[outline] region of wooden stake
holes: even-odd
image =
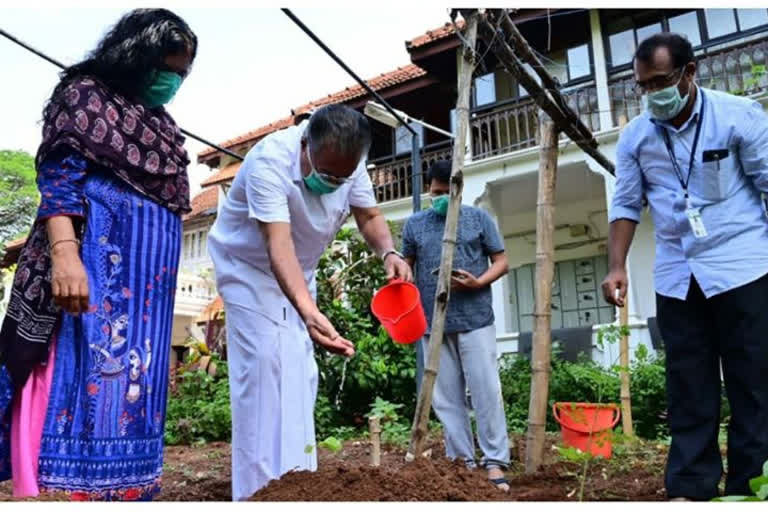
[[[620,365],[622,368],[620,374],[621,384],[620,395],[621,403],[622,425],[624,433],[628,436],[633,437],[634,435],[631,406],[630,384],[629,363],[629,343],[627,335],[623,335],[620,340]],[[620,310],[620,323],[622,327],[627,326],[628,322],[628,295],[624,300],[624,305]]]
[[[555,124],[544,112],[540,112],[539,119],[541,138],[537,203],[536,250],[534,331],[531,364],[532,371],[525,467],[526,473],[533,473],[540,467],[543,458],[545,430],[548,407],[548,392],[551,352],[551,301],[554,272],[554,227],[555,193],[558,141],[558,130]]]
[[[622,369],[620,373],[621,386],[620,391],[622,422],[623,431],[627,435],[633,438],[634,434],[631,406],[630,375],[628,370],[629,366],[629,347],[628,336],[622,336],[620,340],[620,365]],[[623,327],[628,325],[628,293],[624,301],[624,305],[620,310],[620,324]],[[627,117],[624,113],[619,116],[619,125],[621,131],[627,123]]]
[[[527,44],[518,31],[511,33],[508,29],[512,23],[505,14],[497,11],[490,11],[479,23],[479,32],[482,38],[490,47],[507,72],[513,75],[526,90],[537,105],[551,117],[561,131],[565,134],[586,153],[611,174],[615,175],[614,163],[598,150],[598,143],[591,133],[579,119],[577,114],[568,105],[557,88],[543,86],[523,68],[517,52],[522,51],[532,57],[532,52],[524,52]],[[542,83],[555,83],[537,59],[528,62],[536,70],[538,75],[546,78]],[[508,41],[515,45],[515,50],[511,47]]]
[[[457,131],[453,148],[449,207],[447,213],[438,278],[438,282],[429,343],[429,353],[417,402],[409,448],[405,461],[414,461],[414,454],[423,454],[428,428],[428,420],[432,402],[433,389],[439,366],[440,351],[443,339],[446,312],[449,300],[451,272],[457,236],[457,227],[463,187],[463,169],[469,119],[470,91],[473,71],[475,67],[475,49],[477,36],[478,14],[474,12],[465,16],[466,28],[463,38],[468,42],[469,48],[464,48],[461,68],[458,79],[458,95],[456,108],[457,118]]]
[[[371,444],[371,465],[376,467],[380,465],[381,455],[381,436],[380,438],[381,430],[379,417],[373,416],[369,418],[369,428]]]

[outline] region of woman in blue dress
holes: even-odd
[[[124,15],[85,60],[66,69],[43,112],[43,140],[35,157],[41,201],[36,219],[18,263],[7,314],[0,333],[0,480],[12,477],[15,497],[33,496],[42,491],[67,492],[73,500],[149,500],[158,492],[163,462],[163,438],[168,382],[168,362],[183,212],[189,212],[188,159],[182,134],[163,106],[171,100],[189,71],[197,51],[197,38],[182,19],[165,9],[139,9]]]

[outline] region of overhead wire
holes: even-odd
[[[22,41],[0,27],[0,35],[30,52],[40,57],[61,69],[65,69],[68,67],[56,59],[49,56],[41,51]],[[180,131],[184,134],[217,150],[242,161],[243,160],[243,156],[209,141],[208,140],[180,127],[179,126]]]

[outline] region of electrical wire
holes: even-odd
[[[9,40],[61,69],[67,69],[65,65],[17,38],[1,28],[0,29],[0,34]],[[179,126],[180,131],[184,134],[228,155],[240,160],[243,161],[243,156],[225,148],[219,146],[199,136],[180,127]]]

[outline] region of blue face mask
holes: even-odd
[[[152,80],[144,92],[143,96],[146,103],[151,109],[169,103],[173,98],[182,84],[183,79],[178,73],[170,71],[162,71],[156,70],[153,75]]]
[[[335,192],[340,186],[340,184],[331,183],[320,174],[315,168],[312,162],[309,149],[309,145],[307,144],[306,149],[307,157],[311,167],[311,171],[309,175],[305,176],[303,180],[308,189],[313,193],[321,195]]]
[[[675,84],[660,90],[645,94],[643,97],[643,103],[645,108],[654,119],[662,121],[667,121],[676,117],[685,107],[689,98],[689,93],[681,97],[678,87],[682,76],[679,81]]]

